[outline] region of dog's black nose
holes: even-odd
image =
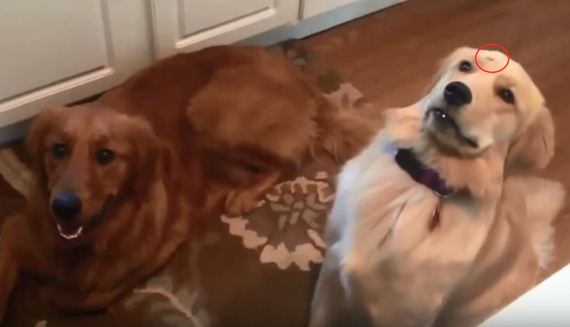
[[[471,103],[472,97],[470,90],[464,83],[455,81],[450,83],[445,87],[444,92],[444,98],[448,105],[453,106],[460,106]]]
[[[77,217],[81,211],[82,205],[81,200],[72,193],[66,192],[67,193],[62,193],[56,196],[52,201],[51,207],[54,214],[57,218],[64,220],[71,220]]]

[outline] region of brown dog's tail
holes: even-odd
[[[367,110],[360,110],[352,108],[341,108],[328,99],[317,86],[318,82],[315,79],[315,75],[319,75],[314,71],[310,74],[306,71],[295,69],[297,73],[299,83],[303,84],[314,100],[316,105],[316,112],[313,112],[318,130],[316,142],[312,145],[311,150],[313,154],[317,151],[321,151],[330,155],[340,164],[342,164],[356,155],[367,145],[372,137],[381,126],[381,119],[382,115],[378,114],[374,118],[372,113]],[[310,65],[306,65],[305,68],[318,66],[314,61]],[[301,57],[308,61],[307,54],[305,53]],[[302,50],[295,50],[298,52],[303,50],[303,46],[299,48]]]
[[[330,155],[340,164],[342,164],[356,155],[369,143],[372,137],[380,127],[379,121],[375,119],[371,119],[357,110],[341,109],[337,107],[323,97],[323,100],[318,117],[319,134],[317,143],[320,148]]]

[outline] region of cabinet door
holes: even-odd
[[[191,51],[211,45],[232,43],[251,36],[297,20],[300,0],[152,0],[152,7],[156,56],[163,57],[182,51]]]
[[[129,0],[114,1],[106,0],[8,0],[0,2],[0,128],[31,117],[48,105],[66,103],[77,100],[101,92],[123,80],[126,76],[150,61],[150,41],[147,36],[145,24],[145,9],[143,1]]]

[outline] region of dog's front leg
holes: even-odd
[[[335,327],[354,326],[362,327],[369,326],[367,317],[365,312],[355,300],[355,294],[348,294],[346,287],[341,279],[349,277],[342,277],[340,261],[333,251],[329,250],[319,276],[312,301],[309,327]],[[357,292],[353,288],[350,292]]]
[[[0,241],[0,309],[0,322],[3,320],[6,308],[10,295],[16,284],[18,276],[19,270],[17,263],[13,260],[10,254],[5,253],[9,251],[4,243]]]
[[[340,284],[339,268],[336,261],[327,256],[320,273],[315,290],[311,305],[311,311],[309,327],[326,327],[333,326],[340,313],[340,303],[345,302],[344,293]]]
[[[414,285],[412,281],[407,282],[409,286],[402,286],[410,289],[406,291],[397,290],[402,287],[399,280],[393,280],[388,282],[387,287],[377,288],[371,287],[369,290],[375,294],[368,294],[365,305],[368,316],[374,327],[429,327],[433,325],[435,319],[445,303],[446,294],[442,291],[430,289],[429,281],[420,284]],[[370,285],[374,284],[373,280]]]
[[[228,195],[225,203],[226,213],[231,216],[238,216],[253,210],[262,196],[277,182],[281,175],[280,171],[272,171],[267,173],[252,186],[244,189],[233,189]]]
[[[15,229],[18,222],[17,219],[24,219],[21,217],[10,217],[5,223],[0,234],[0,322],[3,320],[7,304],[11,294],[16,285],[20,269],[20,266],[18,258],[17,246],[14,242],[16,233]]]

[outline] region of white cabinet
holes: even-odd
[[[232,43],[288,23],[293,23],[298,19],[300,4],[300,0],[152,0],[153,29],[155,50],[158,57],[164,57],[182,51],[189,51],[208,46],[218,44]]]
[[[255,44],[279,42],[294,35],[303,37],[404,0],[2,0],[0,4],[0,142],[19,136],[16,131],[22,131],[19,123],[28,119],[50,105],[71,103],[102,92],[120,83],[127,77],[153,60],[179,52],[186,52],[212,45],[233,43],[272,30],[264,35],[276,34],[269,37],[259,36]],[[321,14],[335,8],[330,14]]]
[[[98,93],[115,84],[142,66],[149,62],[148,40],[144,22],[145,8],[141,1],[69,0],[8,0],[0,2],[0,128],[31,117],[38,113],[40,109],[50,104],[71,102]]]

